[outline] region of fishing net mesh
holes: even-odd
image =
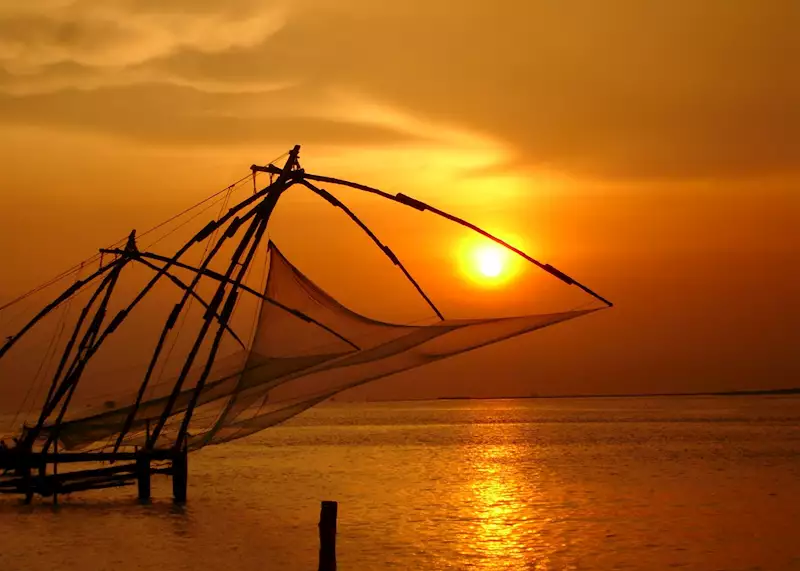
[[[372,319],[345,307],[291,264],[274,244],[269,243],[269,275],[249,348],[215,360],[212,373],[200,391],[188,436],[188,447],[194,449],[238,439],[283,422],[342,391],[379,379],[590,313],[593,309],[502,318],[466,320],[444,320],[430,325],[401,325]],[[68,419],[59,426],[58,437],[64,449],[89,449],[105,446],[121,432],[129,415],[133,420],[123,441],[124,445],[142,445],[147,432],[163,413],[174,383],[167,380],[148,392],[147,398],[136,407],[133,395],[116,399],[114,409]],[[191,383],[178,394],[158,443],[161,447],[170,445],[197,386]]]

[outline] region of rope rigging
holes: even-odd
[[[1,305],[0,312],[45,289],[57,283],[63,279],[81,270],[84,265],[88,265],[99,260],[102,267],[102,253],[97,253],[83,260],[63,271],[47,281]],[[176,220],[224,193],[230,194],[230,192],[252,177],[252,173],[242,177],[233,183],[174,215],[139,234],[140,239]],[[105,248],[109,250],[123,246],[127,239],[127,235],[111,244]],[[182,225],[147,246],[150,247],[182,226]]]

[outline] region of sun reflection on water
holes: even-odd
[[[468,455],[471,479],[465,492],[472,523],[469,533],[460,538],[462,552],[474,560],[475,568],[488,570],[507,569],[547,569],[546,546],[542,542],[541,533],[548,520],[536,484],[538,471],[529,469],[523,470],[519,466],[530,466],[530,457],[535,451],[523,442],[474,446]],[[499,431],[514,431],[513,427],[497,425]]]

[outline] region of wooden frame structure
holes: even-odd
[[[17,341],[49,313],[85,288],[96,287],[81,311],[55,372],[37,422],[31,427],[26,427],[13,448],[0,451],[0,493],[22,495],[27,503],[36,495],[57,499],[59,494],[137,484],[139,499],[150,499],[150,480],[152,473],[172,476],[174,500],[180,503],[186,501],[188,466],[187,436],[189,424],[209,375],[223,336],[228,333],[244,346],[230,326],[230,318],[241,291],[256,295],[264,302],[281,305],[243,283],[246,274],[263,239],[272,213],[281,196],[293,185],[300,184],[346,214],[382,251],[398,268],[440,319],[442,314],[392,250],[344,204],[319,184],[341,185],[376,195],[422,212],[430,212],[474,231],[510,250],[568,285],[573,285],[610,307],[612,303],[549,264],[545,264],[471,223],[403,194],[392,194],[350,181],[307,173],[299,164],[299,146],[294,146],[283,167],[251,165],[252,175],[261,172],[270,174],[270,184],[229,209],[225,214],[207,224],[170,257],[138,250],[134,230],[124,247],[100,250],[114,258],[85,278],[77,281],[43,309],[0,348],[1,360]],[[184,292],[166,321],[132,406],[111,450],[79,452],[58,451],[59,430],[86,365],[110,336],[162,278],[169,280]],[[147,428],[145,445],[132,450],[124,444],[124,438],[131,429],[169,335],[189,300],[197,300],[205,310],[200,329],[158,419]],[[106,313],[120,275],[128,264],[146,265],[155,274],[126,307],[109,320]],[[205,359],[188,404],[179,411],[175,407],[190,370],[196,363],[200,346],[211,339],[210,353]],[[199,267],[191,266],[180,259],[194,244],[208,240],[215,240]],[[236,245],[225,272],[212,271],[208,266],[228,241]],[[212,278],[218,285],[211,300],[203,299],[196,290],[201,277]],[[166,422],[177,413],[183,414],[176,437],[166,442],[163,433]],[[324,328],[358,349],[356,345],[320,323],[292,308],[281,306],[285,310]],[[193,279],[187,284],[170,271],[175,268],[191,271]],[[78,468],[59,472],[59,464]],[[218,236],[216,231],[227,224],[226,229]],[[109,466],[95,467],[107,462]]]

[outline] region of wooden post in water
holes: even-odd
[[[148,502],[151,498],[151,481],[150,458],[147,452],[143,452],[136,457],[136,472],[138,491],[138,499],[142,502]]]
[[[54,452],[53,475],[53,505],[58,505],[58,492],[59,488],[58,473],[58,437],[54,441],[54,447],[53,452]]]
[[[33,499],[34,491],[32,479],[32,472],[30,454],[29,452],[23,458],[23,464],[22,466],[25,492],[25,501],[24,499],[25,506],[31,504]]]
[[[175,503],[182,504],[186,502],[187,496],[188,474],[188,449],[185,447],[175,453],[172,462],[172,472],[173,498]]]
[[[320,542],[318,571],[336,571],[336,548],[335,550],[338,504],[336,501],[322,501],[321,506],[319,526],[319,536]]]

